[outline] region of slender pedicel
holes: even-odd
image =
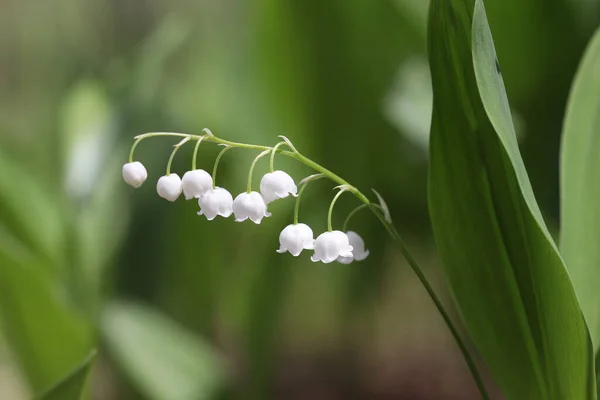
[[[216,187],[216,177],[219,164],[225,152],[233,148],[233,147],[228,145],[224,145],[225,147],[218,155],[216,159],[214,164],[212,176],[213,180],[213,187]]]
[[[253,161],[250,168],[248,175],[247,192],[247,193],[251,193],[252,191],[252,178],[254,169],[259,159],[265,156],[274,150],[270,148],[266,150],[265,150],[258,155]]]

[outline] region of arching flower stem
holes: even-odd
[[[347,231],[347,227],[352,217],[360,211],[364,209],[366,209],[370,207],[374,207],[380,210],[381,210],[381,206],[377,204],[373,203],[371,203],[371,205],[366,204],[362,204],[357,207],[349,213],[344,222],[343,226],[342,231],[346,232]]]
[[[302,180],[300,183],[301,186],[299,190],[298,195],[296,198],[295,206],[294,211],[294,225],[298,224],[299,220],[299,214],[300,200],[305,189],[309,183],[316,180],[324,177],[324,175],[320,174],[316,174],[308,177]]]
[[[258,160],[268,154],[270,153],[268,152],[274,151],[270,148],[266,150],[265,150],[258,155],[253,161],[250,168],[248,175],[247,192],[247,193],[251,193],[252,191],[252,178],[254,169]]]
[[[274,172],[274,161],[275,155],[277,152],[280,146],[284,145],[288,145],[286,141],[283,141],[278,143],[272,148],[270,158],[270,172]]]
[[[424,274],[420,266],[391,222],[387,220],[380,210],[381,207],[370,201],[363,193],[336,174],[299,153],[292,147],[293,151],[277,149],[273,150],[273,147],[239,143],[230,141],[216,137],[209,131],[205,130],[206,135],[203,140],[232,147],[259,150],[266,154],[270,152],[277,153],[293,158],[316,171],[341,186],[345,187],[345,191],[351,192],[367,207],[373,212],[397,244],[401,252],[425,289],[442,317],[459,348],[483,399],[487,400],[490,398],[486,390],[483,380],[471,355],[466,345],[440,299]],[[134,150],[141,140],[152,137],[164,136],[188,138],[192,140],[198,140],[202,136],[171,132],[154,132],[137,136],[130,155],[130,160],[132,159]],[[336,198],[342,193],[336,194]]]
[[[330,205],[328,213],[328,217],[327,221],[328,231],[331,232],[333,231],[332,224],[332,217],[333,211],[335,204],[339,198],[344,192],[349,191],[349,188],[345,186],[341,186],[339,191],[334,197]]]
[[[138,145],[144,138],[142,137],[137,137],[130,151],[129,158],[129,163],[132,163],[133,161],[134,154],[135,150]]]
[[[414,257],[392,223],[387,221],[385,217],[373,203],[370,208],[391,236],[396,242],[401,252],[409,265],[421,283],[442,317],[463,356],[463,358],[473,378],[483,400],[490,400],[490,396],[487,392],[480,373],[470,352],[445,307]]]
[[[224,149],[219,153],[216,159],[214,164],[212,176],[213,182],[213,187],[216,187],[216,177],[219,164],[225,152],[232,148],[232,147],[226,145]]]
[[[305,165],[322,174],[339,185],[343,185],[348,186],[348,191],[352,192],[360,201],[366,204],[371,204],[370,200],[361,192],[339,176],[296,151],[292,151],[277,149],[276,153],[295,159]],[[273,151],[273,147],[240,143],[226,140],[213,135],[195,135],[173,132],[152,132],[136,136],[135,138],[138,142],[144,139],[152,137],[179,137],[184,138],[188,137],[192,140],[197,140],[201,137],[204,137],[203,141],[216,143],[233,147],[238,148],[267,151]]]
[[[170,175],[171,167],[175,155],[182,146],[184,144],[188,141],[190,140],[188,136],[187,138],[182,139],[179,143],[175,145],[168,162],[166,170],[166,176]]]
[[[199,137],[195,146],[194,149],[192,161],[192,171],[196,170],[197,168],[197,154],[201,143],[205,136],[200,136],[202,137]]]

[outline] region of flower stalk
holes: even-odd
[[[219,154],[215,162],[213,173],[213,181],[216,186],[216,175],[218,163],[226,151],[231,148],[240,148],[262,151],[252,162],[248,178],[247,193],[251,193],[252,174],[257,161],[262,157],[271,153],[270,169],[273,173],[274,157],[276,153],[292,158],[314,170],[319,173],[306,179],[300,183],[301,187],[296,202],[294,213],[294,224],[298,224],[298,218],[300,198],[308,183],[315,177],[325,177],[336,183],[340,189],[330,204],[328,215],[328,231],[320,236],[327,236],[326,240],[338,240],[332,236],[342,234],[342,231],[332,231],[332,214],[334,205],[343,192],[349,191],[363,204],[352,211],[344,223],[344,231],[350,219],[355,213],[365,208],[369,208],[375,215],[397,244],[402,254],[430,297],[442,317],[461,352],[481,395],[482,399],[489,400],[488,394],[476,364],[467,347],[445,307],[425,275],[422,269],[395,228],[384,203],[380,205],[372,202],[363,193],[336,174],[298,152],[289,139],[282,137],[284,140],[273,147],[241,143],[225,140],[214,135],[206,128],[205,135],[194,135],[172,132],[155,132],[143,134],[135,137],[135,141],[132,147],[129,160],[133,161],[134,150],[143,139],[154,137],[179,137],[184,139],[176,145],[171,155],[167,169],[167,175],[169,175],[172,161],[179,147],[189,140],[197,140],[196,150],[200,141],[211,142],[226,146]],[[231,195],[227,192],[227,208],[218,215],[228,216],[230,212]],[[212,219],[217,213],[216,205],[223,202],[219,199],[215,204],[215,212],[206,218]],[[202,202],[213,201],[206,195],[198,201]],[[280,148],[284,143],[292,150],[284,150]],[[343,239],[344,243],[335,242],[341,246],[346,246],[347,237]],[[195,168],[195,154],[193,163]],[[381,197],[375,192],[379,199]]]
[[[225,145],[224,149],[220,151],[215,161],[213,168],[212,179],[213,177],[213,187],[216,187],[216,179],[218,167],[221,160],[226,151],[227,151],[233,147],[226,145]]]
[[[252,191],[252,180],[254,169],[259,159],[263,157],[273,151],[273,149],[269,148],[262,152],[254,159],[252,163],[248,174],[247,193],[251,193]]]
[[[334,197],[330,205],[328,212],[328,217],[327,221],[328,231],[331,232],[333,231],[332,222],[332,217],[333,211],[335,204],[341,195],[345,192],[349,190],[347,187],[343,186],[339,187],[339,191]]]

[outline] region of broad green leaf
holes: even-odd
[[[64,290],[37,261],[23,250],[18,250],[11,254],[0,251],[0,315],[4,332],[13,354],[34,392],[40,391],[49,387],[64,376],[88,354],[92,346],[92,329],[70,305]],[[4,235],[1,240],[6,244],[10,237]]]
[[[429,23],[429,49],[434,97],[430,152],[429,203],[435,239],[449,284],[468,331],[498,384],[508,399],[595,399],[593,356],[588,332],[568,274],[540,213],[518,148],[502,78],[482,0],[432,0]]]
[[[600,30],[598,30],[588,48],[573,85],[566,116],[563,135],[561,167],[561,228],[560,247],[578,296],[594,345],[596,353],[600,345],[600,292],[598,288],[600,283],[600,182],[598,178],[600,171]]]
[[[48,261],[52,268],[60,267],[63,255],[62,250],[65,242],[64,225],[57,197],[49,188],[45,188],[43,183],[31,172],[27,171],[8,154],[0,150],[0,229],[6,231],[17,240],[29,248],[31,252]],[[5,244],[0,240],[0,251]]]
[[[93,350],[80,365],[79,365],[60,381],[36,399],[40,400],[78,400],[82,399],[87,379],[97,352]]]
[[[222,367],[213,349],[199,338],[188,332],[171,320],[157,312],[140,304],[113,303],[106,309],[102,322],[102,332],[110,353],[122,370],[148,399],[157,400],[188,399],[198,400],[211,398],[222,386],[224,377]]]

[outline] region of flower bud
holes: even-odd
[[[252,221],[259,225],[263,217],[269,217],[271,214],[267,212],[266,204],[261,194],[255,191],[248,193],[245,192],[238,195],[233,202],[233,211],[237,222],[242,222],[249,218]]]
[[[265,174],[261,180],[260,186],[260,190],[266,204],[267,204],[277,199],[288,197],[289,193],[297,197],[297,187],[292,177],[283,171],[279,170]]]
[[[123,165],[122,172],[123,178],[125,182],[135,188],[139,188],[144,182],[147,178],[147,172],[145,168],[141,162],[135,161]]]
[[[315,252],[311,259],[314,262],[322,261],[324,263],[330,263],[341,257],[353,257],[352,252],[354,248],[350,245],[348,236],[343,232],[335,230],[337,231],[325,232],[318,236],[315,242]]]
[[[211,190],[210,190],[197,200],[201,210],[196,214],[203,215],[209,220],[213,220],[217,215],[227,218],[232,214],[232,210],[233,198],[229,191],[223,188],[217,187]]]
[[[338,257],[337,261],[343,264],[349,264],[355,261],[361,261],[367,258],[369,251],[365,249],[365,244],[363,239],[356,233],[352,231],[345,232],[348,237],[350,245],[353,246],[352,257],[346,257],[342,256]]]
[[[314,249],[314,238],[312,229],[307,225],[302,223],[289,225],[283,229],[279,236],[280,248],[277,252],[282,253],[289,251],[293,256],[297,256],[301,253],[303,249],[312,250]]]
[[[159,196],[169,201],[174,202],[179,197],[182,192],[182,185],[180,177],[176,173],[171,173],[171,174],[163,176],[158,180],[157,185],[157,192]]]
[[[209,173],[201,169],[197,169],[192,171],[187,171],[184,175],[182,179],[182,187],[183,193],[187,201],[193,198],[199,198],[209,191],[213,189],[213,182],[212,178]]]

